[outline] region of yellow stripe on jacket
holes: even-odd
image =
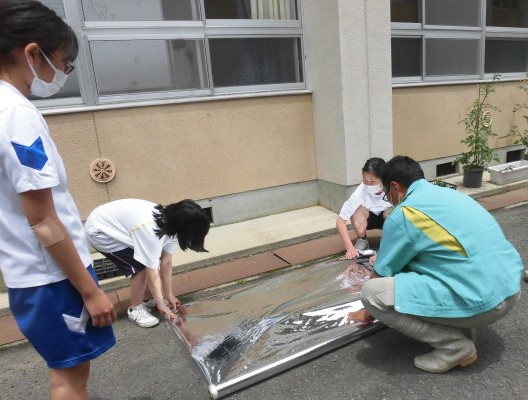
[[[456,238],[448,232],[448,231],[427,215],[420,211],[412,207],[402,206],[402,211],[406,218],[414,225],[432,240],[438,244],[467,257],[467,254],[464,248]]]

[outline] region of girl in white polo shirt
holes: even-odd
[[[62,160],[51,138],[45,121],[39,111],[27,98],[31,95],[39,97],[48,97],[58,92],[73,69],[71,64],[77,56],[78,48],[76,36],[68,25],[52,11],[37,1],[21,0],[0,0],[0,186],[0,266],[8,292],[10,309],[21,331],[48,364],[52,399],[88,399],[87,386],[91,359],[95,358],[116,344],[111,325],[116,318],[112,302],[98,286],[77,209],[66,185],[66,174]]]
[[[345,246],[346,251],[345,256],[348,259],[358,257],[360,251],[365,250],[369,248],[369,243],[367,237],[367,230],[372,229],[382,229],[383,224],[388,212],[392,205],[384,199],[385,194],[379,176],[381,166],[384,164],[384,160],[380,158],[375,157],[367,160],[362,170],[363,181],[358,186],[347,201],[343,205],[336,223],[337,230]],[[351,242],[347,226],[348,221],[351,221],[352,225],[357,237],[355,245]]]

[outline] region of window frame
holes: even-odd
[[[73,112],[98,109],[119,108],[138,105],[163,104],[229,98],[287,94],[308,92],[306,70],[304,59],[304,43],[302,17],[302,0],[297,0],[297,19],[293,20],[235,19],[231,20],[221,19],[205,19],[204,0],[197,0],[198,12],[202,19],[194,21],[185,20],[181,21],[84,21],[81,0],[62,1],[67,22],[78,36],[79,42],[79,56],[75,63],[78,76],[80,97],[34,100],[35,105],[45,113]],[[90,42],[98,40],[130,40],[133,39],[161,39],[168,40],[181,39],[204,40],[204,78],[208,79],[209,87],[204,89],[195,89],[160,91],[112,95],[98,93],[97,85],[90,46]],[[209,38],[240,38],[244,37],[299,38],[301,56],[299,69],[304,81],[297,83],[265,84],[215,88],[212,78],[211,60],[209,50]]]
[[[413,76],[392,78],[392,87],[440,85],[463,83],[470,83],[489,80],[493,78],[494,73],[485,73],[485,46],[486,40],[496,38],[517,40],[522,39],[528,40],[528,28],[506,27],[486,26],[486,0],[480,0],[480,27],[466,26],[432,25],[425,24],[425,14],[426,0],[420,0],[419,7],[420,23],[413,23],[391,22],[391,38],[422,37],[422,73],[420,77]],[[446,75],[441,75],[433,77],[426,75],[426,63],[427,51],[426,40],[431,38],[466,39],[479,40],[478,71],[477,75],[462,75],[458,76]],[[502,81],[526,79],[528,75],[528,66],[526,72],[512,73],[500,73]]]

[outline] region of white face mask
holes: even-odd
[[[34,76],[31,86],[30,90],[31,94],[38,97],[45,98],[52,96],[60,91],[60,90],[64,85],[68,76],[62,71],[56,68],[55,67],[44,53],[40,50],[43,56],[55,73],[53,79],[51,83],[46,82],[39,78],[35,70],[28,60],[28,64]]]
[[[378,194],[382,192],[383,190],[383,188],[381,184],[377,185],[365,185],[365,186],[367,190],[370,194]]]

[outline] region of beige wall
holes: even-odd
[[[165,204],[185,198],[202,199],[292,183],[317,179],[315,153],[311,94],[189,103],[45,116],[53,137],[63,157],[68,172],[69,186],[83,218],[95,207],[110,200],[129,197],[142,198]],[[95,183],[89,175],[89,164],[98,157],[108,158],[116,164],[116,178],[107,184]]]
[[[476,84],[463,85],[437,86],[402,88],[393,88],[393,118],[394,140],[394,154],[404,154],[421,161],[457,155],[466,149],[459,141],[464,137],[464,125],[457,123],[464,118],[466,109],[478,95]],[[496,92],[491,94],[489,98],[490,103],[498,107],[502,112],[492,111],[493,123],[494,130],[502,137],[507,132],[513,119],[512,109],[514,104],[523,101],[521,91],[517,88],[518,82],[499,83],[496,87]],[[503,147],[513,144],[513,138],[503,139],[493,138],[490,143],[496,148]],[[515,118],[515,123],[522,124],[519,114]]]

